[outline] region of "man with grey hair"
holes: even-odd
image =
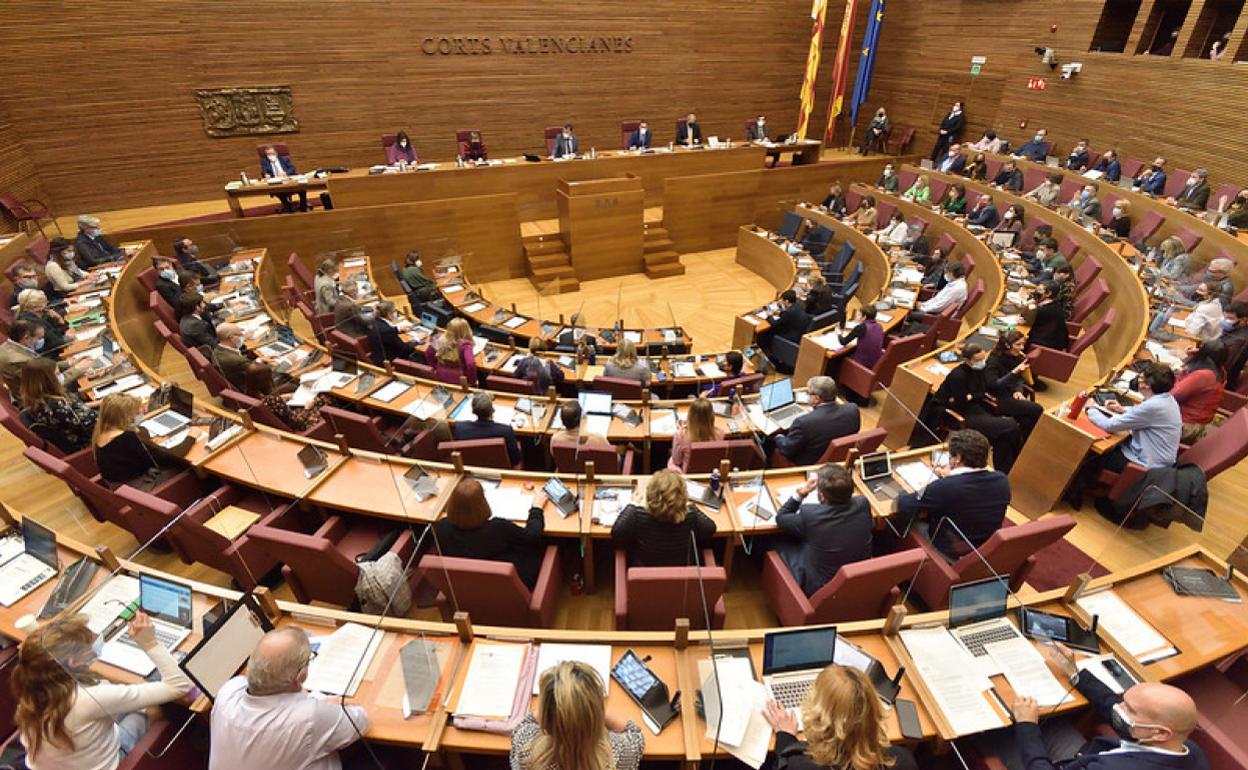
[[[340,286],[340,294],[334,303],[334,328],[339,331],[349,336],[358,338],[368,336],[368,324],[365,319],[358,304],[358,283],[353,280],[344,280]]]
[[[247,675],[232,678],[219,689],[211,714],[210,770],[239,770],[243,768],[262,768],[266,770],[341,770],[342,764],[337,752],[360,738],[370,725],[367,713],[361,706],[332,703],[303,689],[312,655],[307,636],[299,627],[285,627],[270,632],[261,639],[250,657]]]
[[[493,419],[494,407],[492,394],[480,390],[472,396],[471,409],[477,420],[471,422],[461,419],[456,422],[452,430],[455,440],[459,441],[483,439],[500,438],[504,441],[510,462],[513,467],[520,467],[522,458],[519,445],[513,429],[510,425],[497,422]]]
[[[77,220],[79,231],[75,241],[75,254],[78,265],[85,270],[89,270],[93,267],[124,258],[123,254],[119,248],[104,237],[101,233],[101,223],[98,217],[90,215],[80,215]]]
[[[825,376],[814,376],[807,381],[807,389],[813,409],[795,420],[786,433],[775,437],[775,447],[777,451],[795,465],[810,465],[818,462],[829,445],[834,439],[857,433],[861,423],[859,408],[852,404],[837,404],[836,399],[837,385],[832,378]]]
[[[1168,199],[1168,203],[1182,209],[1201,213],[1206,209],[1211,191],[1208,181],[1208,171],[1204,168],[1197,168],[1189,175],[1184,188],[1177,196]]]
[[[228,322],[217,325],[216,330],[219,343],[212,348],[212,361],[234,388],[240,392],[245,392],[246,369],[252,360],[244,349],[244,336],[242,327],[235,323]]]
[[[1196,295],[1201,286],[1210,282],[1216,284],[1217,288],[1216,296],[1224,306],[1230,302],[1234,294],[1234,285],[1231,277],[1235,264],[1231,259],[1224,257],[1218,257],[1210,261],[1200,275],[1190,282],[1184,284],[1181,288],[1183,295],[1192,300],[1196,300]]]

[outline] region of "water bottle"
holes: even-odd
[[[1075,420],[1080,416],[1089,397],[1088,391],[1081,391],[1072,401],[1070,405],[1068,416],[1071,421]]]
[[[721,478],[719,470],[715,468],[710,475],[709,486],[711,493],[716,496],[720,496],[721,484]]]
[[[588,363],[591,365],[596,365],[596,346],[589,344],[587,350]]]
[[[580,573],[576,573],[571,577],[570,588],[570,593],[575,596],[582,595],[584,587],[584,582]]]
[[[596,147],[591,147],[590,154],[590,158],[592,159],[596,159]]]
[[[250,185],[250,180],[249,180],[245,171],[242,171],[240,174],[241,181],[243,185]]]

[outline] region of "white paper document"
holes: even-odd
[[[969,655],[944,627],[902,629],[900,635],[915,664],[917,672],[923,679],[946,720],[957,734],[964,735],[987,731],[1003,726],[1004,720],[990,705],[984,694],[991,684],[987,678],[975,674],[978,668]]]
[[[893,469],[895,474],[899,477],[912,489],[917,491],[922,489],[936,477],[931,467],[922,462],[914,461],[895,465]]]
[[[1146,657],[1155,658],[1174,649],[1168,640],[1124,602],[1113,590],[1109,589],[1079,597],[1077,604],[1090,615],[1099,615],[1099,626],[1107,631],[1132,655],[1138,658]]]
[[[673,409],[652,409],[650,415],[650,431],[652,435],[673,435],[677,430],[676,413]]]
[[[539,695],[541,675],[547,670],[562,662],[575,661],[587,664],[597,672],[604,686],[604,698],[608,693],[610,680],[611,658],[612,649],[610,645],[580,644],[565,644],[544,642],[539,645],[533,695]]]
[[[529,648],[528,644],[500,644],[486,643],[479,640],[474,644],[472,655],[455,710],[456,714],[490,718],[503,719],[510,716],[514,705],[522,668]]]
[[[590,414],[585,416],[584,421],[584,428],[587,432],[601,436],[606,436],[609,431],[612,419],[611,415]]]
[[[702,375],[711,378],[716,378],[723,377],[724,373],[720,368],[715,361],[709,361],[699,365],[698,368]]]
[[[1035,698],[1042,707],[1053,707],[1067,700],[1069,687],[1063,686],[1053,675],[1041,654],[1030,639],[1017,638],[985,644],[985,649],[1001,669],[1015,692]]]
[[[698,666],[705,706],[707,738],[716,740],[736,758],[757,770],[765,760],[772,733],[761,713],[770,695],[764,684],[753,679],[749,661],[741,658],[719,658],[713,667],[711,660],[699,660]]]
[[[500,486],[493,488],[485,488],[485,495],[493,516],[502,519],[522,522],[527,520],[529,511],[533,503],[534,493],[519,486]]]
[[[389,403],[407,390],[410,386],[408,383],[397,380],[393,380],[375,391],[369,396],[371,399],[385,403]]]
[[[139,599],[140,591],[138,579],[127,575],[115,575],[102,585],[84,605],[79,612],[86,615],[88,628],[96,634],[101,633],[121,612],[126,606]]]
[[[369,667],[384,635],[364,625],[347,622],[321,641],[316,656],[309,664],[307,678],[304,683],[306,689],[333,695],[353,696]]]

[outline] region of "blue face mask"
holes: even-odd
[[[1223,319],[1220,324],[1221,328],[1224,332],[1228,332],[1232,331],[1236,327],[1236,323],[1228,319]]]
[[[34,341],[32,348],[36,351],[41,351],[44,347],[46,340],[45,338],[39,338]]]

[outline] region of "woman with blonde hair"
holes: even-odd
[[[627,553],[629,566],[686,566],[692,564],[696,553],[692,552],[690,534],[694,534],[699,550],[713,537],[717,529],[715,522],[689,501],[685,479],[679,472],[669,469],[658,470],[646,483],[637,486],[631,503],[622,510],[612,528],[612,540]],[[644,508],[637,505],[644,501]]]
[[[107,395],[100,404],[97,418],[91,441],[98,470],[104,481],[114,486],[125,484],[148,492],[180,471],[182,464],[178,455],[148,440],[140,431],[137,424],[140,408],[139,400],[123,392]],[[187,441],[194,440],[188,434]]]
[[[445,331],[433,340],[426,350],[426,362],[434,368],[435,378],[442,382],[458,383],[461,376],[467,379],[469,386],[475,386],[477,382],[477,372],[471,328],[464,318],[455,318],[448,323]]]
[[[926,173],[918,176],[910,188],[903,193],[903,198],[912,201],[917,204],[924,205],[929,205],[931,193],[929,179]]]
[[[473,478],[464,478],[452,489],[445,506],[446,515],[434,523],[433,532],[437,553],[442,556],[513,563],[522,581],[531,589],[536,585],[543,549],[544,518],[543,507],[546,501],[544,492],[538,491],[529,510],[527,520],[523,528],[510,520],[493,517],[490,504],[479,481]]]
[[[762,714],[776,733],[775,746],[776,765],[791,770],[917,770],[917,763],[908,749],[889,745],[880,700],[866,675],[856,669],[834,664],[825,668],[818,676],[805,697],[800,709],[806,741],[797,740],[797,719],[793,712],[771,700]]]
[[[605,711],[604,684],[593,668],[584,663],[569,661],[557,665],[542,674],[539,687],[538,715],[529,714],[513,731],[510,758],[510,770],[638,770],[644,750],[644,734],[631,719],[625,722]]]
[[[723,432],[715,427],[715,414],[711,402],[705,398],[696,398],[690,406],[687,418],[673,437],[672,450],[667,467],[675,471],[686,472],[692,445],[696,443],[723,440]]]
[[[616,352],[604,367],[604,375],[608,377],[637,380],[644,387],[650,385],[651,373],[647,364],[638,357],[635,343],[625,337],[618,340]]]
[[[96,411],[75,398],[67,397],[57,375],[57,364],[51,360],[44,358],[31,359],[21,370],[20,400],[23,410],[23,419],[35,434],[67,454],[80,450],[89,444],[97,418]]]
[[[321,261],[317,269],[314,280],[314,300],[315,312],[319,314],[332,313],[339,294],[338,283],[338,262],[330,257]]]
[[[1174,281],[1180,281],[1188,277],[1192,270],[1190,259],[1183,241],[1175,235],[1163,240],[1158,246],[1156,260],[1161,277]]]
[[[161,676],[159,681],[125,685],[105,682],[89,668],[97,660],[99,637],[89,629],[85,615],[55,619],[35,631],[21,644],[11,678],[12,691],[17,700],[15,720],[26,753],[26,765],[33,770],[114,770],[148,729],[144,709],[178,699],[193,687],[165,647],[159,644],[148,616],[140,612],[129,622],[128,635],[148,656]]]

